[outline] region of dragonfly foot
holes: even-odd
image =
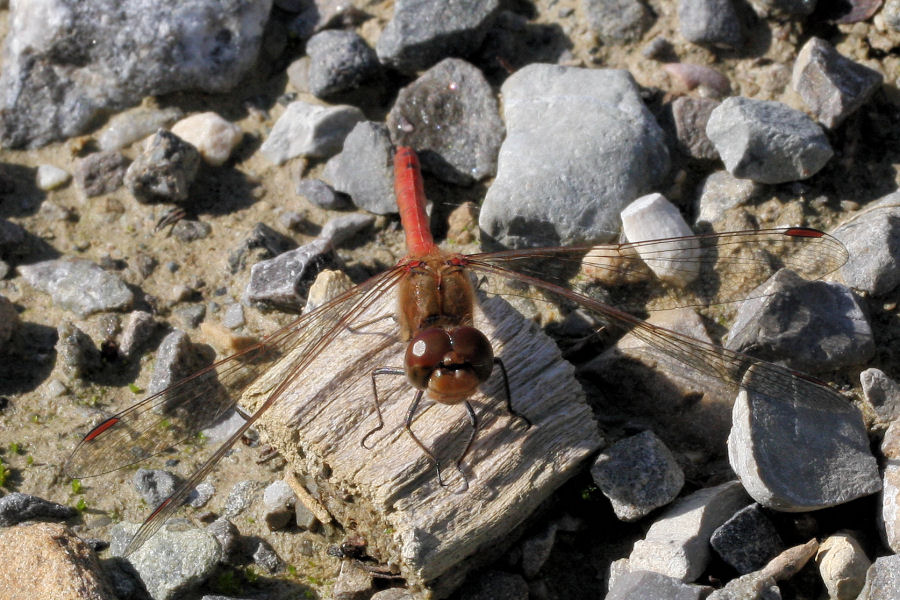
[[[370,447],[366,443],[369,438],[374,434],[379,431],[383,428],[383,424],[371,430],[367,433],[365,435],[361,441],[360,444],[364,449],[371,450],[374,448],[374,445]]]

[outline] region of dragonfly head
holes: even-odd
[[[434,327],[420,331],[409,342],[405,358],[405,368],[408,379],[415,388],[426,390],[435,401],[447,404],[456,404],[470,397],[481,383],[489,379],[493,366],[493,353],[489,342],[483,333],[473,327],[463,326],[450,329]]]

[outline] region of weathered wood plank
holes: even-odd
[[[509,371],[513,406],[535,423],[529,430],[505,411],[502,381],[498,369],[472,402],[482,422],[474,445],[463,466],[470,486],[467,492],[457,493],[462,480],[452,464],[466,442],[470,426],[463,407],[437,405],[425,400],[413,427],[417,435],[444,462],[448,488],[440,488],[430,462],[402,427],[414,392],[404,377],[380,377],[378,382],[385,427],[369,439],[370,451],[360,446],[361,439],[378,423],[374,413],[370,373],[378,366],[401,366],[405,347],[398,339],[394,320],[386,317],[351,331],[343,331],[279,403],[272,407],[259,422],[259,429],[297,471],[309,490],[344,527],[366,537],[370,555],[400,568],[411,589],[421,589],[425,596],[442,597],[458,584],[473,555],[496,544],[578,469],[579,462],[601,445],[597,427],[570,364],[562,359],[555,344],[499,297],[487,299],[476,312],[476,325],[486,333]],[[292,361],[290,354],[243,395],[242,404],[251,412],[277,384]],[[391,315],[394,299],[386,296],[372,315]]]

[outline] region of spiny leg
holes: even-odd
[[[438,481],[442,487],[447,487],[443,479],[440,463],[435,456],[419,439],[412,431],[411,426],[417,409],[424,395],[424,390],[417,390],[413,401],[408,410],[405,426],[406,431],[426,455],[435,465]]]
[[[384,424],[377,390],[376,377],[379,375],[404,375],[405,371],[401,368],[389,367],[380,367],[373,370],[371,375],[373,395],[373,399],[378,420],[378,425],[367,433],[360,442],[363,448],[370,449],[365,443],[371,435],[384,428]]]
[[[465,401],[464,403],[472,428],[468,441],[463,451],[456,462],[456,466],[463,480],[462,492],[468,490],[468,481],[462,470],[462,464],[465,458],[468,454],[477,435],[479,426],[479,419],[469,401]]]
[[[505,395],[506,399],[505,401],[508,412],[513,416],[525,423],[525,429],[532,427],[532,422],[525,416],[512,408],[510,388],[507,371],[501,359],[495,357],[492,362],[500,368],[503,381]]]

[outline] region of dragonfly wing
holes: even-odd
[[[290,352],[300,357],[292,372],[294,378],[342,328],[348,327],[361,317],[365,307],[392,288],[404,273],[403,268],[398,266],[368,280],[268,336],[255,345],[211,365],[161,391],[146,398],[99,424],[83,438],[65,464],[65,472],[73,478],[99,475],[133,464],[160,453],[194,436],[233,407],[245,389],[280,358]],[[276,400],[282,388],[272,394]]]
[[[471,261],[500,267],[562,286],[571,285],[587,296],[601,298],[607,303],[628,311],[648,309],[659,310],[690,306],[703,306],[737,301],[752,297],[753,289],[781,268],[788,268],[808,279],[818,279],[836,270],[847,261],[847,249],[832,236],[813,229],[793,227],[706,234],[641,242],[573,247],[522,249],[470,255]]]

